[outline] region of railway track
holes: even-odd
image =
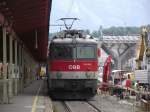
[[[64,101],[53,101],[53,111],[56,112],[73,112],[70,107],[68,103]]]
[[[87,103],[92,107],[98,112],[106,112],[101,110],[100,109],[90,102],[88,101],[85,103]]]
[[[85,112],[105,112],[103,111],[102,111],[97,107],[91,103],[87,101],[59,101],[55,102],[54,100],[53,104],[55,107],[55,108],[54,112],[82,112],[80,111]]]
[[[65,102],[62,102],[66,109],[66,112],[73,112],[69,106],[69,104],[68,103],[64,101]]]
[[[55,106],[57,111],[53,111],[56,112],[129,112],[133,111],[133,107],[130,105],[122,103],[121,104],[118,100],[111,97],[104,97],[104,98],[99,96],[94,100],[87,101],[87,100],[82,101],[84,100],[76,101],[52,101],[53,105]],[[124,102],[123,100],[122,102]]]

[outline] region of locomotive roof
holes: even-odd
[[[89,35],[85,35],[83,31],[81,30],[65,30],[61,32],[60,32],[55,36],[54,37],[51,42],[54,43],[69,43],[67,44],[72,43],[86,43],[93,44],[97,44],[97,40],[99,39],[93,38],[93,37]]]
[[[73,43],[74,39],[75,41],[75,43],[86,43],[93,44],[97,44],[97,40],[96,39],[82,38],[74,38],[76,39],[70,38],[55,38],[57,39],[53,39],[52,42],[53,43],[61,43],[59,44],[64,43],[69,43],[67,44],[72,43]]]

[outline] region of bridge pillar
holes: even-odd
[[[120,57],[118,57],[118,65],[117,63],[118,67],[117,68],[121,70],[122,68],[122,58]]]

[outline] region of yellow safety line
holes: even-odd
[[[41,87],[41,83],[40,86],[35,97],[32,105],[32,109],[31,112],[36,112],[36,108],[38,99],[38,97]]]

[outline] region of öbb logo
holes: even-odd
[[[80,65],[69,65],[68,68],[70,70],[79,70],[80,69]]]

